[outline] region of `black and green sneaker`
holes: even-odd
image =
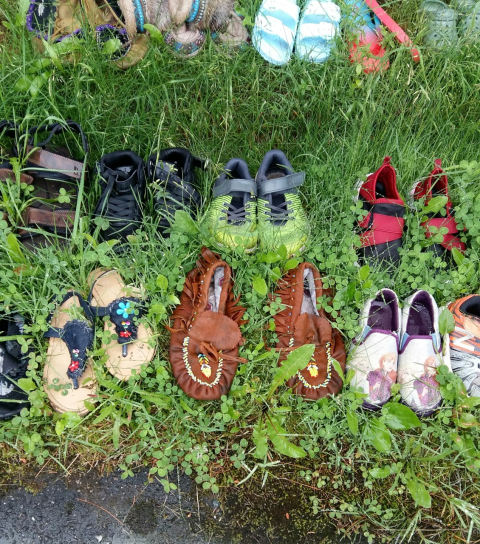
[[[258,230],[261,249],[275,251],[282,245],[286,246],[289,255],[295,254],[303,250],[308,236],[308,221],[298,193],[298,187],[304,183],[305,173],[295,171],[283,152],[278,150],[272,150],[267,152],[257,173],[256,179],[258,190]]]
[[[217,245],[221,247],[240,248],[249,253],[256,249],[258,235],[257,230],[256,207],[257,185],[250,173],[245,161],[235,157],[227,163],[222,174],[217,179],[214,185],[213,192],[214,199],[210,207],[207,217],[208,228],[215,238]]]

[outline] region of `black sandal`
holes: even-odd
[[[202,201],[201,195],[195,187],[196,181],[195,168],[205,169],[206,162],[194,156],[186,148],[170,148],[151,155],[147,160],[147,175],[150,181],[159,185],[155,193],[155,209],[159,215],[158,232],[163,238],[168,238],[170,234],[170,229],[175,218],[176,211],[183,210],[193,215],[197,209],[201,207]]]

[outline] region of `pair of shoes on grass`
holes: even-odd
[[[3,314],[0,319],[0,335],[3,339],[0,343],[0,421],[12,418],[20,413],[22,409],[29,407],[28,396],[19,386],[19,380],[25,378],[28,364],[29,350],[22,352],[22,345],[19,340],[24,334],[24,328],[25,322],[23,317],[19,314]],[[26,346],[26,342],[22,344]]]
[[[389,289],[383,289],[377,293],[376,297],[366,303],[362,316],[363,330],[354,342],[347,368],[355,370],[351,385],[366,394],[362,404],[368,409],[377,410],[391,399],[391,387],[397,382],[400,386],[400,394],[403,402],[419,415],[431,415],[440,405],[442,399],[438,382],[436,381],[437,369],[442,364],[450,368],[447,339],[445,346],[439,331],[439,310],[434,298],[426,291],[418,291],[405,301],[403,312],[400,310],[398,298],[395,292]]]
[[[263,58],[274,65],[283,65],[288,63],[294,50],[296,55],[300,58],[311,62],[320,63],[325,62],[330,56],[334,43],[335,38],[339,32],[339,26],[341,15],[339,6],[330,0],[308,0],[300,18],[300,9],[295,0],[264,0],[257,15],[252,35],[252,41],[253,45]]]
[[[143,218],[143,209],[146,197],[147,180],[151,184],[154,195],[154,206],[158,217],[157,228],[159,235],[164,238],[169,236],[169,230],[175,218],[175,213],[181,209],[192,214],[201,204],[201,197],[196,187],[195,168],[204,168],[204,162],[191,154],[186,148],[168,148],[148,157],[147,164],[132,151],[117,151],[104,155],[97,164],[98,181],[100,186],[101,194],[94,212],[94,216],[108,219],[108,227],[101,231],[100,235],[105,241],[114,240],[125,241],[140,228]]]
[[[3,200],[1,212],[4,220],[17,228],[19,239],[29,250],[54,244],[66,245],[75,222],[77,198],[79,187],[86,177],[86,173],[83,161],[89,150],[87,140],[80,125],[73,121],[33,127],[25,131],[12,122],[2,121],[0,125],[0,134],[4,133],[12,138],[14,142],[10,162],[0,165],[0,182],[2,186],[2,193],[9,196]],[[82,159],[75,158],[66,146],[54,144],[53,141],[58,134],[69,136],[79,135],[81,143],[76,143],[83,155]],[[15,200],[27,202],[27,206],[21,207],[14,205]],[[37,141],[39,136],[48,135],[43,141]],[[25,193],[25,198],[20,197],[20,192]],[[22,163],[26,166],[20,171]]]
[[[237,248],[247,252],[253,252],[259,244],[262,249],[274,251],[284,244],[289,255],[300,252],[306,243],[308,231],[308,223],[298,191],[305,178],[304,172],[296,172],[282,151],[272,149],[265,156],[254,180],[245,161],[239,158],[231,159],[226,165],[224,171],[215,182],[213,190],[214,199],[207,215],[208,228],[215,238],[215,243],[221,247]]]
[[[50,328],[44,335],[49,341],[43,377],[44,387],[53,408],[58,412],[74,412],[84,416],[89,410],[84,401],[93,402],[96,396],[97,384],[95,372],[89,354],[94,345],[95,335],[95,317],[104,318],[104,327],[102,347],[105,351],[106,359],[105,366],[112,375],[120,380],[128,380],[134,371],[139,371],[142,365],[148,364],[153,358],[155,349],[150,340],[153,335],[152,331],[139,321],[143,314],[144,308],[139,290],[125,285],[119,273],[115,270],[97,269],[89,275],[90,292],[86,301],[79,292],[68,291],[62,300],[56,301],[56,308],[50,316],[49,321]]]
[[[91,35],[95,39],[99,49],[105,53],[115,67],[125,69],[138,63],[147,53],[149,40],[144,28],[146,6],[144,2],[133,2],[121,0],[98,1],[92,0],[30,0],[26,16],[26,29],[34,35],[33,43],[41,53],[45,50],[45,41],[59,53],[63,53],[62,58],[70,62],[78,61],[81,57],[87,35]],[[109,47],[113,44],[118,45],[112,52]]]
[[[480,1],[476,0],[455,0],[449,5],[440,0],[425,0],[420,7],[420,12],[424,16],[426,23],[426,33],[424,37],[424,44],[437,50],[454,46],[460,38],[470,42],[480,42]]]
[[[239,347],[243,342],[240,326],[247,322],[243,318],[246,309],[238,304],[240,295],[236,299],[233,293],[232,271],[229,265],[216,254],[204,247],[196,266],[187,276],[178,306],[172,315],[173,323],[171,329],[170,358],[173,374],[182,390],[190,397],[201,400],[213,400],[229,393],[239,362],[247,362],[239,356]],[[314,344],[315,350],[310,360],[305,367],[289,380],[287,385],[296,393],[312,400],[337,393],[341,390],[342,382],[334,367],[335,359],[344,371],[346,357],[342,339],[338,329],[333,329],[324,310],[317,308],[317,299],[323,295],[322,281],[315,265],[303,263],[291,271],[279,282],[277,291],[271,296],[273,300],[280,298],[285,307],[275,317],[276,331],[279,339],[276,348],[280,352],[279,365],[283,363],[291,351],[306,344]]]
[[[359,181],[356,199],[362,202],[363,208],[367,213],[359,223],[361,243],[360,255],[363,260],[384,263],[398,263],[400,259],[399,249],[402,245],[404,226],[405,203],[397,189],[396,172],[390,162],[390,157],[385,157],[382,166],[373,173],[368,175],[365,182]],[[441,167],[441,160],[437,159],[433,170],[428,177],[415,184],[410,193],[414,203],[423,202],[425,219],[421,224],[425,231],[425,236],[435,242],[427,248],[438,256],[450,256],[454,250],[464,253],[466,246],[460,235],[449,194],[447,177]],[[439,211],[435,208],[429,209],[429,204],[434,197],[443,197],[444,204]]]

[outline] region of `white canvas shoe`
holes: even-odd
[[[402,315],[402,335],[399,354],[398,373],[398,381],[403,402],[419,415],[430,415],[439,407],[442,401],[439,385],[436,380],[437,367],[444,363],[442,355],[442,341],[439,329],[439,310],[434,298],[426,291],[421,290],[414,293],[410,298],[406,300]]]
[[[353,343],[347,368],[355,370],[355,375],[351,382],[352,387],[360,388],[369,395],[363,401],[364,407],[371,410],[377,410],[391,398],[391,386],[396,382],[400,331],[401,325],[401,315],[397,295],[391,289],[383,289],[377,293],[376,297],[367,302],[362,313],[362,332]]]

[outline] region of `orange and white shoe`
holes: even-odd
[[[457,300],[448,306],[453,315],[455,323],[455,329],[450,334],[450,353],[452,369],[463,381],[469,395],[476,397],[480,397],[480,295],[474,294]]]

